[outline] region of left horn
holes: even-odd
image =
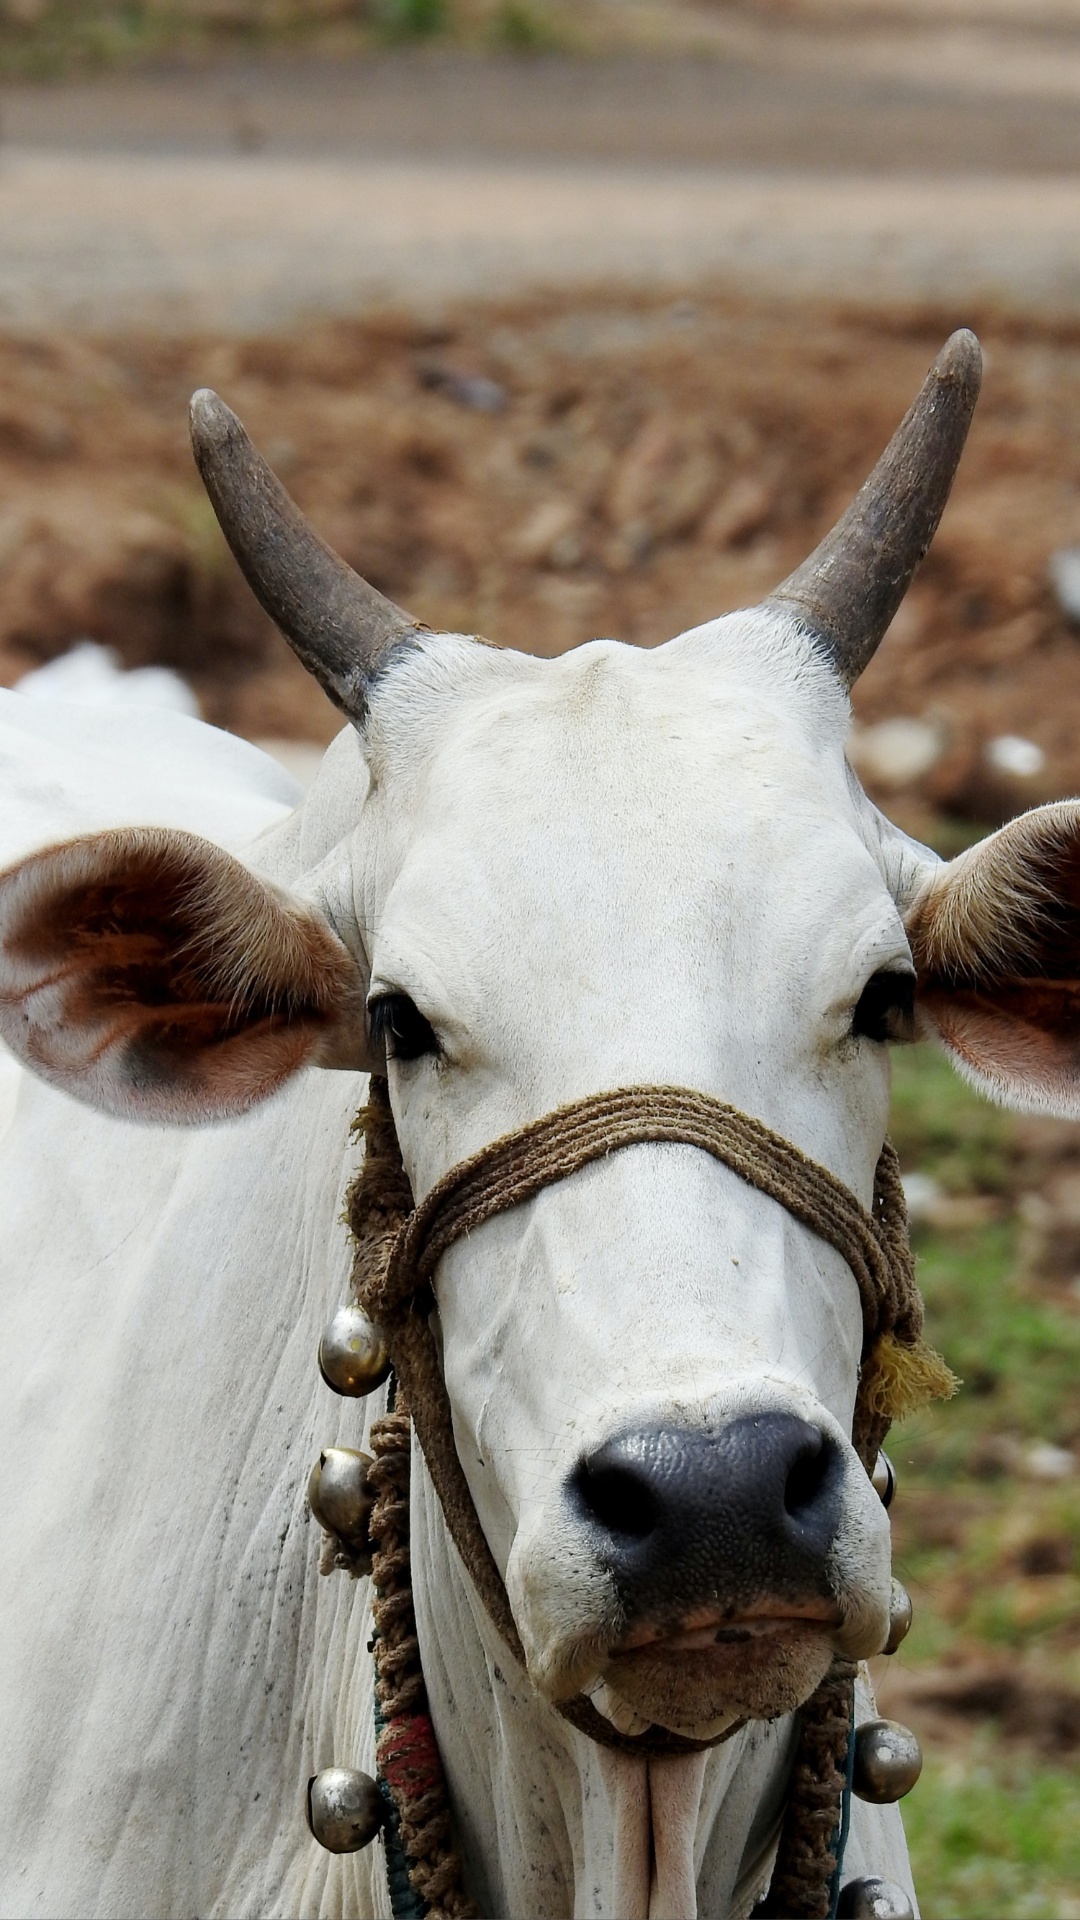
[[[982,358],[978,340],[970,330],[955,331],[936,359],[915,402],[850,507],[810,557],[770,595],[765,605],[794,609],[805,621],[846,687],[850,688],[871,660],[935,534],[954,480],[981,384]]]
[[[318,537],[249,438],[237,416],[210,389],[201,389],[191,398],[191,437],[195,460],[227,542],[258,600],[332,701],[353,721],[363,717],[369,683],[386,651],[397,642],[426,630],[423,624],[369,585]]]

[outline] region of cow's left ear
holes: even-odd
[[[351,954],[321,915],[251,873],[236,859],[194,835],[174,830],[122,829],[86,837],[40,852],[0,877],[0,1035],[22,1062],[42,1078],[99,1110],[142,1121],[197,1123],[239,1114],[270,1095],[305,1064],[365,1067],[364,981]]]
[[[1068,1117],[1080,1116],[1080,801],[1049,805],[1023,815],[932,874],[912,903],[906,923],[918,977],[917,1002],[920,1032],[936,1034],[962,1072],[1009,1106],[1050,1111]]]

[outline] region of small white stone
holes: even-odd
[[[1023,1471],[1029,1478],[1047,1481],[1060,1481],[1071,1477],[1076,1469],[1076,1461],[1072,1451],[1048,1442],[1036,1442],[1026,1449],[1022,1458]]]
[[[932,720],[898,717],[864,728],[853,728],[847,753],[857,773],[881,787],[898,788],[911,784],[928,774],[942,757],[947,743],[945,730]]]
[[[1080,621],[1080,546],[1059,550],[1052,555],[1049,565],[1051,581],[1062,609],[1071,619]]]
[[[942,1197],[942,1188],[929,1174],[916,1171],[902,1175],[902,1184],[910,1220],[913,1224],[927,1222]]]
[[[996,770],[1018,778],[1031,778],[1044,770],[1046,757],[1042,749],[1035,743],[1023,737],[1014,735],[1003,735],[991,740],[986,746],[985,753],[986,760]]]

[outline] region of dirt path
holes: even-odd
[[[426,305],[454,296],[515,293],[556,286],[681,284],[707,278],[752,291],[1007,304],[1043,311],[1080,310],[1080,182],[1070,178],[882,180],[600,166],[325,160],[10,152],[0,174],[0,325],[31,330],[157,326],[174,333],[211,327],[248,330],[289,324],[311,312],[342,314],[400,300]]]
[[[704,279],[754,293],[1000,303],[1067,313],[1080,309],[1080,32],[966,32],[962,24],[924,31],[809,32],[803,24],[764,32],[746,15],[717,14],[719,38],[708,55],[493,61],[458,52],[348,60],[268,59],[46,87],[8,88],[0,106],[0,326],[252,330],[401,301],[413,304],[562,287],[686,285]]]

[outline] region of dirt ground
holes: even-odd
[[[257,609],[219,537],[186,448],[186,402],[194,386],[212,384],[236,408],[321,532],[375,583],[434,625],[485,633],[499,642],[547,655],[600,633],[647,645],[762,595],[814,544],[871,466],[951,325],[975,317],[989,355],[983,397],[957,487],[931,555],[856,699],[861,723],[925,717],[939,744],[930,773],[885,767],[877,787],[893,811],[917,827],[929,811],[992,820],[1050,795],[1080,791],[1080,641],[1058,608],[1046,571],[1053,550],[1080,542],[1080,327],[950,313],[879,314],[764,306],[696,293],[693,298],[563,298],[525,305],[464,308],[438,325],[389,314],[275,338],[179,340],[6,339],[0,343],[0,674],[7,682],[86,635],[114,646],[128,664],[174,664],[191,677],[209,719],[247,734],[329,738],[335,716]],[[1043,768],[1027,775],[993,767],[985,746],[1000,735],[1023,736],[1043,752]]]

